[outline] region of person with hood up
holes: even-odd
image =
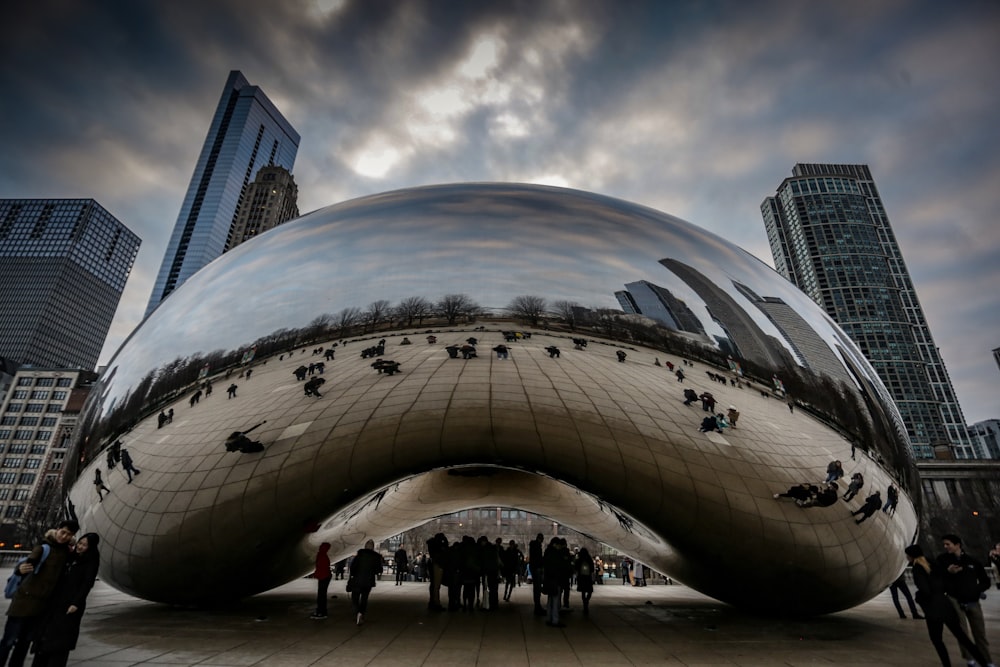
[[[62,575],[50,601],[33,643],[34,659],[31,667],[63,667],[67,664],[70,652],[76,648],[88,596],[94,585],[98,572],[100,560],[99,546],[100,538],[96,533],[87,533],[78,539],[63,570]]]

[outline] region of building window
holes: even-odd
[[[6,509],[5,513],[5,517],[15,519],[21,517],[23,513],[24,507],[23,505],[9,505]]]
[[[57,387],[72,387],[72,378],[59,378],[57,381]]]
[[[31,377],[21,377],[18,381],[17,386],[32,386],[33,380]]]
[[[2,463],[2,467],[7,468],[22,468],[24,459],[18,458],[14,458],[8,457],[3,459]]]
[[[12,394],[12,399],[19,400],[24,400],[28,398],[30,392],[27,390],[15,390]]]
[[[25,469],[36,469],[41,467],[42,459],[36,458],[28,458],[26,462]]]
[[[16,473],[10,472],[0,472],[0,484],[14,484],[17,476]]]
[[[41,426],[46,427],[54,427],[58,423],[58,419],[53,417],[46,417],[41,420]]]
[[[59,404],[49,404],[45,412],[52,413],[58,413],[62,412],[62,406]]]
[[[51,438],[52,432],[45,430],[41,430],[36,433],[34,440],[39,441],[47,441]]]
[[[26,412],[31,413],[42,413],[45,409],[45,405],[38,403],[28,403],[26,407]]]
[[[7,488],[0,488],[0,500],[8,500],[10,495],[11,489]]]
[[[54,386],[55,382],[55,378],[38,378],[35,386],[44,387],[50,387]]]
[[[63,391],[53,391],[52,394],[52,400],[65,400],[68,394],[67,392]]]
[[[36,455],[45,455],[47,447],[44,445],[31,445],[31,454]]]
[[[6,411],[12,413],[17,412],[21,412],[23,408],[23,405],[19,403],[9,403],[7,407]]]
[[[5,440],[10,438],[11,434],[11,430],[7,429],[4,429],[0,430],[0,440]]]
[[[30,485],[34,484],[36,476],[34,473],[21,473],[19,477],[18,483],[24,485]]]
[[[25,489],[15,489],[13,493],[13,500],[18,501],[24,501],[28,500],[29,494],[29,490]]]
[[[18,440],[28,440],[32,438],[34,432],[30,429],[19,429],[14,432],[13,439]]]
[[[17,443],[10,446],[8,452],[12,454],[23,454],[27,452],[28,446],[29,445],[21,443]]]
[[[33,390],[31,394],[30,398],[40,400],[48,400],[51,392],[47,391]]]
[[[17,422],[17,416],[7,415],[0,418],[0,425],[9,426],[15,425]]]

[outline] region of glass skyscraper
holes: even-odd
[[[270,165],[293,169],[300,136],[258,86],[251,86],[240,71],[232,71],[227,80],[165,253],[146,312],[146,316],[165,298],[192,275],[224,252],[247,189],[261,168]]]
[[[776,269],[817,303],[853,338],[881,377],[900,409],[917,457],[934,457],[933,445],[949,443],[956,458],[975,458],[975,451],[947,371],[935,345],[868,165],[798,164],[778,188],[776,195],[765,199],[761,209]]]
[[[17,363],[52,368],[94,369],[97,362],[141,242],[128,228],[92,199],[0,199],[0,355]]]

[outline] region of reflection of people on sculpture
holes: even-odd
[[[622,363],[624,363],[625,359],[626,359],[627,355],[624,351],[620,350],[616,351],[617,360]]]
[[[304,396],[314,396],[320,399],[319,387],[325,383],[325,379],[320,377],[314,377],[304,384]]]
[[[493,348],[494,353],[496,351],[497,359],[504,360],[508,358],[509,352],[509,348],[503,344],[499,344]],[[470,338],[470,345],[475,343],[471,343],[474,339]]]
[[[843,497],[846,502],[850,500],[864,487],[864,480],[863,475],[859,472],[857,472],[852,475],[848,488]]]
[[[99,468],[95,468],[95,478],[93,483],[99,495],[100,501],[103,501],[103,497],[102,490],[110,493],[110,489],[105,485],[102,479],[101,472]]]
[[[161,410],[158,416],[157,421],[157,427],[158,429],[162,428],[167,421],[167,416],[165,412]]]
[[[459,346],[454,344],[444,347],[450,358],[458,358],[459,350]]]
[[[740,413],[734,405],[730,405],[728,409],[727,414],[731,428],[736,428],[736,424],[739,418]]]
[[[841,462],[838,460],[834,460],[829,463],[826,470],[827,472],[826,482],[831,482],[841,478],[845,474]]]
[[[898,503],[898,490],[894,485],[890,484],[887,489],[887,498],[885,504],[881,510],[889,515],[894,515],[896,507]]]
[[[267,422],[264,420],[244,431],[233,431],[227,438],[225,442],[225,447],[228,452],[254,453],[264,451],[264,446],[258,441],[252,441],[246,435]]]
[[[713,415],[709,415],[703,419],[700,428],[699,426],[699,431],[702,432],[719,431],[719,427],[717,422],[717,418]]]
[[[572,340],[574,344],[575,349],[580,350],[584,349],[587,345],[588,340],[581,338],[573,338]]]
[[[558,347],[554,346],[549,346],[543,349],[549,354],[550,358],[560,358],[560,351]]]
[[[378,359],[370,365],[380,374],[392,375],[395,373],[400,372],[400,364],[401,363],[389,360]]]
[[[238,386],[234,383],[227,388],[228,399],[236,397],[236,393]]]
[[[797,501],[806,502],[812,497],[818,494],[819,490],[817,486],[805,483],[791,486],[785,493],[775,493],[773,496],[774,499],[779,499],[783,497],[791,498]]]
[[[683,391],[684,399],[685,397],[684,404],[689,405],[694,402],[698,400],[698,395],[692,388],[687,388]]]
[[[706,391],[702,393],[699,397],[702,403],[703,411],[710,412],[714,412],[714,408],[716,403],[716,399],[714,397],[711,393]]]
[[[476,350],[474,346],[466,344],[460,347],[463,359],[468,359],[477,357]]]
[[[297,381],[304,381],[308,370],[307,366],[301,365],[293,371],[294,376],[295,376]]]
[[[677,381],[683,383],[685,376],[685,375],[682,370],[683,369],[677,369],[675,373],[676,377],[677,377]]]
[[[812,495],[807,499],[802,501],[796,500],[796,504],[800,507],[828,507],[836,504],[838,497],[838,485],[834,482],[829,482],[817,493]]]
[[[852,516],[861,515],[861,518],[856,520],[856,524],[860,524],[869,518],[882,507],[882,499],[879,491],[877,490],[867,497],[864,504],[861,508],[851,513]]]

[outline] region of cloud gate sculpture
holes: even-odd
[[[897,410],[872,368],[840,329],[801,292],[747,252],[680,219],[631,203],[581,191],[512,184],[458,184],[400,190],[354,200],[307,214],[223,255],[178,289],[122,344],[83,409],[70,477],[70,506],[87,530],[102,534],[102,578],[123,591],[151,600],[184,604],[243,597],[281,585],[308,572],[318,543],[329,540],[334,558],[354,552],[367,538],[383,539],[450,512],[484,506],[508,506],[535,512],[608,543],[709,596],[751,609],[820,614],[857,605],[881,592],[902,570],[901,550],[917,533],[916,473]],[[856,498],[805,507],[774,494],[804,482],[821,486],[832,460],[843,461],[840,497],[855,471],[866,481]],[[741,416],[726,429],[700,431],[707,413],[699,400],[685,405],[685,389],[713,394],[717,413],[735,405]],[[900,490],[895,512],[857,513],[876,489],[884,501],[890,484]],[[121,467],[106,469],[115,443],[128,449],[139,472],[129,484]],[[100,503],[92,482],[99,467],[112,491]]]

